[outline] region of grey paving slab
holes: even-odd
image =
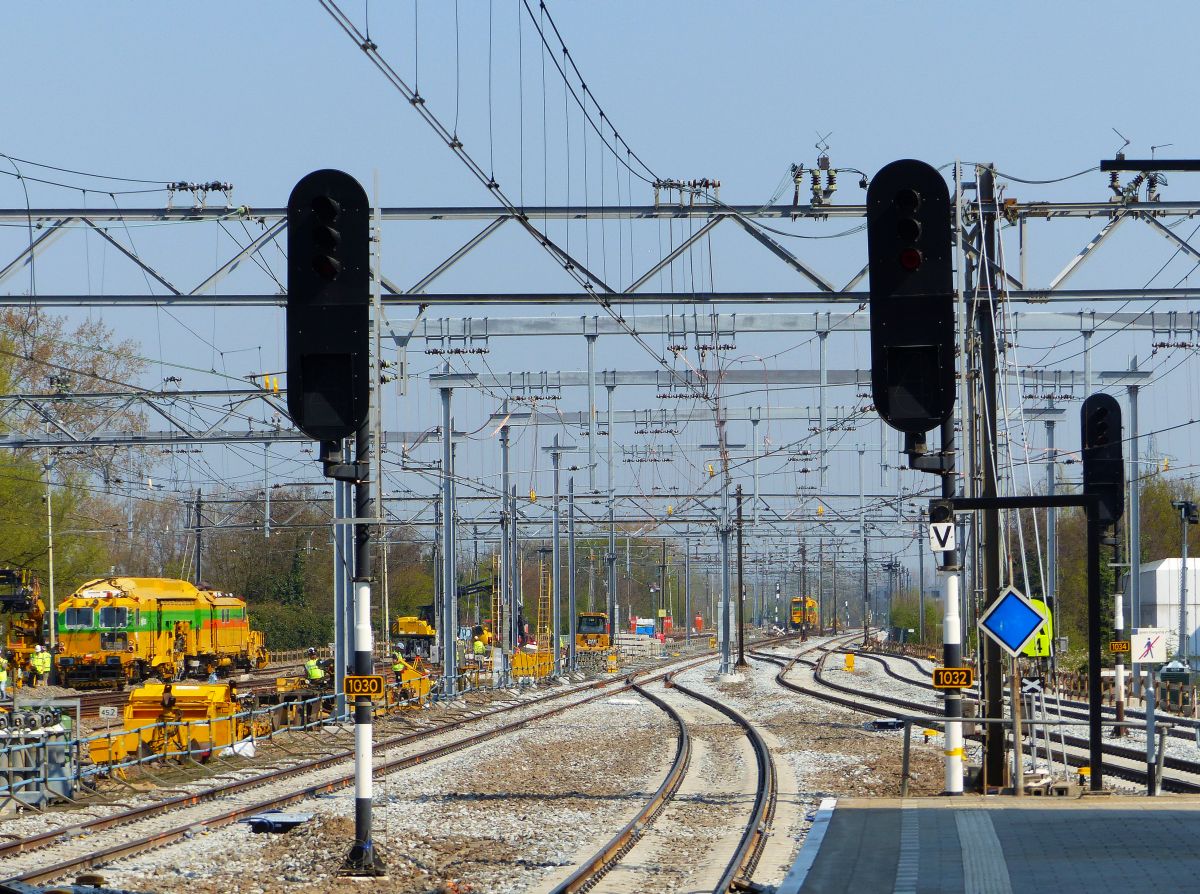
[[[1200,890],[1200,797],[1043,799],[983,798],[970,796],[962,798],[837,800],[815,855],[810,847],[796,863],[808,868],[796,881],[802,894],[834,894],[856,892],[1004,894],[1037,890],[1061,894],[1128,889],[1143,894]]]

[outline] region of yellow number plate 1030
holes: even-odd
[[[385,688],[384,676],[379,675],[362,675],[358,676],[346,675],[343,679],[345,695],[349,697],[367,696],[372,697],[383,697]]]
[[[938,688],[968,688],[974,686],[974,669],[967,667],[960,668],[950,667],[933,668],[933,687]]]

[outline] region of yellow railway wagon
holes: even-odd
[[[60,684],[80,688],[120,687],[149,678],[167,680],[228,674],[266,666],[267,656],[261,632],[250,630],[246,604],[242,599],[215,590],[199,589],[187,581],[174,579],[115,577],[88,581],[58,607],[55,617],[58,647],[55,658]]]
[[[806,625],[810,629],[816,629],[818,618],[816,602],[810,597],[797,597],[790,598],[790,628],[797,631]]]

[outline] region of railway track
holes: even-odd
[[[910,664],[923,674],[928,673],[920,664],[918,659],[905,655],[893,655],[886,653],[856,652],[859,656],[879,662],[888,676],[906,684],[928,688],[930,684],[928,677],[916,680],[898,673],[890,666],[890,659]],[[1197,732],[1200,728],[1200,721],[1193,718],[1183,717],[1160,710],[1156,710],[1158,722],[1169,722],[1172,726],[1168,733],[1169,738],[1191,743],[1196,741]],[[1087,718],[1088,703],[1074,699],[1060,699],[1062,707],[1062,716],[1074,719]],[[1145,711],[1126,707],[1125,720],[1145,720]],[[1101,706],[1102,715],[1109,721],[1116,721],[1115,707]],[[979,697],[977,689],[963,690],[964,698],[977,701]]]
[[[814,669],[814,681],[821,686],[843,694],[836,695],[814,687],[805,687],[786,679],[786,675],[798,661],[752,649],[750,656],[779,665],[782,669],[775,675],[776,682],[788,689],[860,712],[882,717],[896,717],[895,707],[922,716],[928,716],[941,707],[936,703],[918,702],[878,693],[866,693],[825,679],[822,674],[824,662],[828,655],[823,656]],[[1102,768],[1106,775],[1118,777],[1143,786],[1147,784],[1144,750],[1104,742],[1103,749],[1107,759]],[[1200,793],[1200,763],[1167,756],[1163,765],[1175,775],[1164,775],[1162,783],[1164,791],[1193,794]],[[1084,767],[1089,763],[1087,738],[1063,733],[1061,740],[1067,747],[1067,759],[1071,766]],[[1044,746],[1037,744],[1038,756],[1045,756]],[[930,725],[939,728],[939,723]]]
[[[739,838],[711,890],[718,893],[754,889],[751,880],[769,834],[777,798],[776,773],[769,746],[755,727],[742,715],[719,700],[681,684],[675,679],[677,670],[666,677],[664,686],[728,718],[744,733],[753,753],[756,766],[756,780],[751,809]],[[583,863],[565,880],[553,889],[553,894],[573,894],[590,890],[622,861],[647,835],[651,826],[678,795],[687,774],[692,751],[692,739],[688,733],[686,721],[674,707],[641,687],[636,687],[639,693],[667,712],[675,723],[678,731],[674,759],[661,784],[633,818],[594,855]],[[617,881],[614,889],[639,890],[643,879]],[[824,647],[815,644],[806,651]],[[712,810],[711,805],[706,803],[704,809]]]
[[[211,830],[290,803],[353,785],[353,774],[340,767],[353,760],[353,750],[337,749],[320,757],[245,779],[220,784],[199,792],[192,792],[0,845],[0,877],[27,883],[49,882],[137,853],[166,845],[204,830]],[[375,742],[377,775],[392,773],[480,743],[526,725],[634,687],[633,676],[661,679],[668,671],[659,667],[637,671],[623,679],[601,680],[535,698],[501,705],[496,710],[475,712],[432,727],[420,729]],[[456,731],[470,723],[592,691],[597,691],[585,697],[473,734],[409,753],[398,753],[425,739]],[[97,832],[106,832],[113,841],[102,846],[92,845],[87,838]],[[713,659],[714,655],[679,659],[685,669]]]
[[[672,688],[726,716],[743,730],[754,752],[757,768],[757,782],[751,814],[732,857],[727,863],[714,890],[717,894],[751,887],[750,880],[757,865],[768,835],[776,804],[777,790],[775,767],[769,748],[758,730],[741,714],[718,700],[677,683],[668,677]]]

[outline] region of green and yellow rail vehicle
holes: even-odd
[[[57,652],[54,657],[60,685],[78,688],[115,688],[149,679],[170,680],[206,677],[214,672],[221,676],[266,666],[268,658],[261,633],[250,628],[245,601],[224,592],[198,588],[185,580],[157,578],[113,577],[87,581],[56,609]]]

